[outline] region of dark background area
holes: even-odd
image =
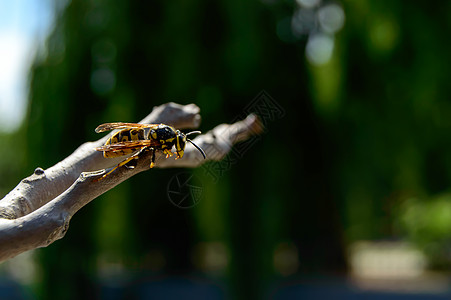
[[[1,188],[5,193],[38,166],[48,168],[72,153],[81,143],[100,138],[93,130],[99,124],[113,121],[138,122],[156,106],[171,101],[183,104],[194,103],[201,107],[202,123],[199,129],[205,132],[220,123],[235,121],[250,112],[259,113],[265,125],[265,133],[247,143],[240,145],[221,163],[210,163],[196,170],[156,169],[135,176],[91,203],[75,216],[65,238],[35,252],[35,261],[40,271],[30,290],[38,299],[156,299],[190,297],[248,299],[305,297],[350,294],[357,298],[362,295],[344,287],[347,275],[353,273],[349,252],[358,241],[407,242],[425,256],[428,270],[439,272],[447,271],[450,264],[451,195],[449,185],[451,174],[450,132],[451,128],[450,75],[450,22],[451,2],[360,0],[334,2],[320,1],[312,9],[292,1],[112,1],[73,0],[57,12],[56,23],[46,43],[46,52],[38,55],[31,69],[28,112],[25,122],[18,132],[2,135],[5,147],[1,148],[0,170]],[[168,200],[167,185],[179,172],[191,172],[202,187],[202,197],[195,207],[181,210]],[[326,23],[344,13],[344,26],[331,31],[319,21],[320,11],[331,4],[339,8],[326,17]],[[298,282],[319,280],[322,284],[314,285],[322,294],[316,294]],[[321,37],[324,43],[315,48],[314,37]],[[324,283],[323,278],[336,278],[339,283]],[[325,52],[319,62],[314,55]],[[331,56],[326,55],[331,44],[333,48]]]

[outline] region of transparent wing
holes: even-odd
[[[149,128],[157,128],[159,124],[148,124],[130,123],[118,122],[115,122],[111,123],[105,123],[98,126],[95,130],[96,133],[113,130],[116,129],[131,129],[136,128],[134,129]]]
[[[96,148],[94,149],[98,151],[111,152],[116,152],[124,150],[139,150],[142,148],[152,146],[158,146],[162,145],[157,141],[153,140],[140,140],[138,141],[128,141],[117,143],[105,145]]]

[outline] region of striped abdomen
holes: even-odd
[[[105,145],[109,145],[127,141],[132,141],[145,140],[144,129],[125,129],[116,133],[110,138],[106,141]],[[105,150],[103,154],[105,158],[117,157],[125,155],[130,154],[140,149],[141,148],[136,148],[132,149],[125,149],[112,152],[107,152]]]

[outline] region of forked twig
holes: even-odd
[[[126,166],[120,167],[100,181],[97,180],[105,174],[105,170],[118,164],[124,157],[109,159],[103,157],[95,148],[102,146],[111,134],[93,142],[88,142],[83,144],[64,160],[45,170],[37,167],[32,175],[24,179],[9,193],[0,202],[0,262],[29,250],[46,246],[63,237],[69,227],[69,223],[74,214],[84,206],[102,194],[131,177],[150,168],[151,151],[144,152],[136,161],[136,165],[133,169]],[[254,115],[250,115],[245,120],[231,124],[221,124],[205,134],[197,136],[193,141],[206,151],[206,161],[194,146],[188,143],[185,150],[185,156],[181,159],[164,159],[161,153],[157,154],[157,167],[161,168],[176,167],[196,167],[208,160],[220,160],[230,151],[233,144],[246,139],[253,135],[261,133],[263,128],[258,118]],[[183,106],[175,103],[168,103],[155,108],[141,123],[164,123],[181,129],[186,128],[197,128],[200,123],[199,108],[193,104]]]

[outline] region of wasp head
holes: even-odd
[[[189,139],[186,137],[192,134],[198,134],[202,133],[199,131],[195,131],[185,134],[177,130],[177,134],[175,146],[177,155],[177,158],[181,158],[183,157],[186,144],[187,140],[189,142],[199,150],[204,158],[205,159],[206,157],[205,152],[198,146]]]
[[[186,135],[178,130],[175,132],[177,133],[176,138],[175,149],[176,147],[177,158],[181,158],[183,157],[187,139]]]

